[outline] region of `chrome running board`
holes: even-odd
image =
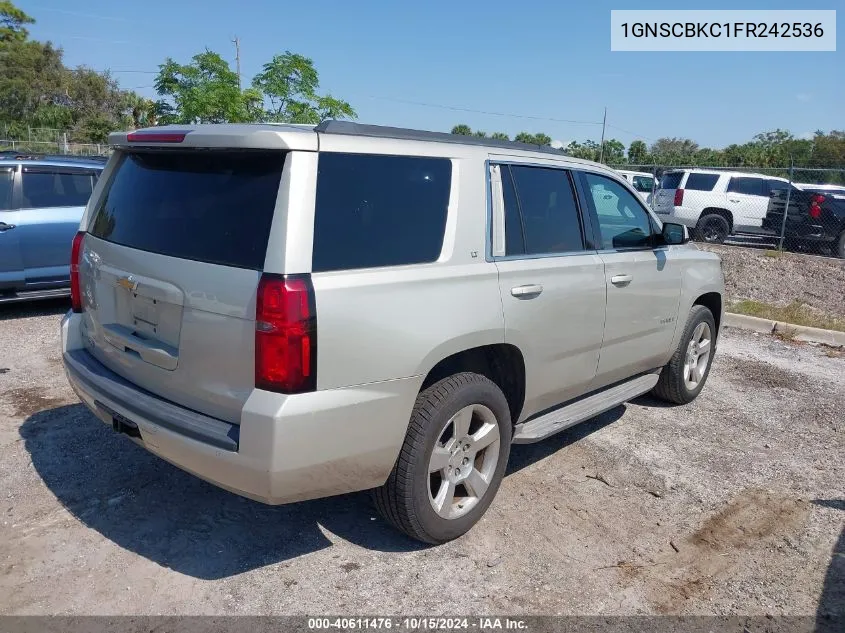
[[[515,426],[512,443],[533,443],[544,439],[558,432],[598,415],[651,390],[658,383],[659,373],[648,373],[596,393],[587,397]]]

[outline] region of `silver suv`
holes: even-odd
[[[238,494],[272,505],[371,488],[384,518],[414,538],[437,544],[460,536],[484,515],[502,480],[512,443],[535,442],[649,391],[673,403],[691,402],[707,380],[723,312],[723,279],[719,259],[690,245],[684,226],[660,223],[621,176],[606,167],[527,145],[329,121],[316,127],[285,125],[213,125],[143,130],[110,137],[115,150],[86,210],[72,252],[72,309],[62,320],[63,360],[71,386],[98,417],[166,461]]]

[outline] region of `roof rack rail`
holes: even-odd
[[[560,156],[567,156],[563,151],[547,146],[542,146],[512,141],[507,141],[488,138],[394,127],[364,124],[349,121],[327,120],[316,126],[314,130],[319,133],[343,135],[349,135],[406,140],[412,140],[472,145],[548,153]]]

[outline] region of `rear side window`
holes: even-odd
[[[584,250],[578,207],[568,171],[560,169],[511,165],[509,170],[511,175],[518,205],[514,207],[513,200],[509,203],[507,189],[503,188],[505,192],[506,250],[512,243],[506,233],[517,225],[512,216],[521,218],[525,254],[551,254]],[[522,253],[505,251],[507,255]],[[508,176],[503,172],[503,180]]]
[[[11,209],[11,199],[13,179],[13,170],[9,168],[0,168],[0,211]]]
[[[667,172],[662,175],[660,182],[660,188],[665,189],[676,189],[679,187],[681,180],[683,176],[683,172]]]
[[[22,208],[72,207],[86,205],[93,189],[94,180],[92,172],[79,172],[55,170],[24,168],[22,179]]]
[[[719,178],[719,174],[690,173],[685,185],[685,189],[703,191],[712,191]]]
[[[764,186],[765,181],[761,178],[747,177],[732,177],[727,190],[730,192],[756,196],[768,196],[769,192]]]
[[[450,194],[452,166],[450,159],[440,158],[333,153],[321,153],[319,157],[313,245],[312,271],[319,272],[426,263],[436,261],[442,249]]]
[[[94,212],[90,233],[96,237],[132,248],[175,257],[235,267],[261,270],[263,266],[285,155],[277,151],[167,151],[123,153]]]

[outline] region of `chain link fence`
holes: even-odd
[[[610,165],[620,171],[662,219],[687,225],[694,240],[711,243],[720,243],[804,252],[820,255],[845,258],[845,169],[821,169],[786,166],[777,168],[742,167],[738,168],[720,168],[662,165]]]
[[[0,124],[0,152],[8,154],[49,154],[87,156],[106,156],[110,151],[108,144],[84,143],[74,142],[70,136],[70,132],[52,128],[35,128],[23,126]]]

